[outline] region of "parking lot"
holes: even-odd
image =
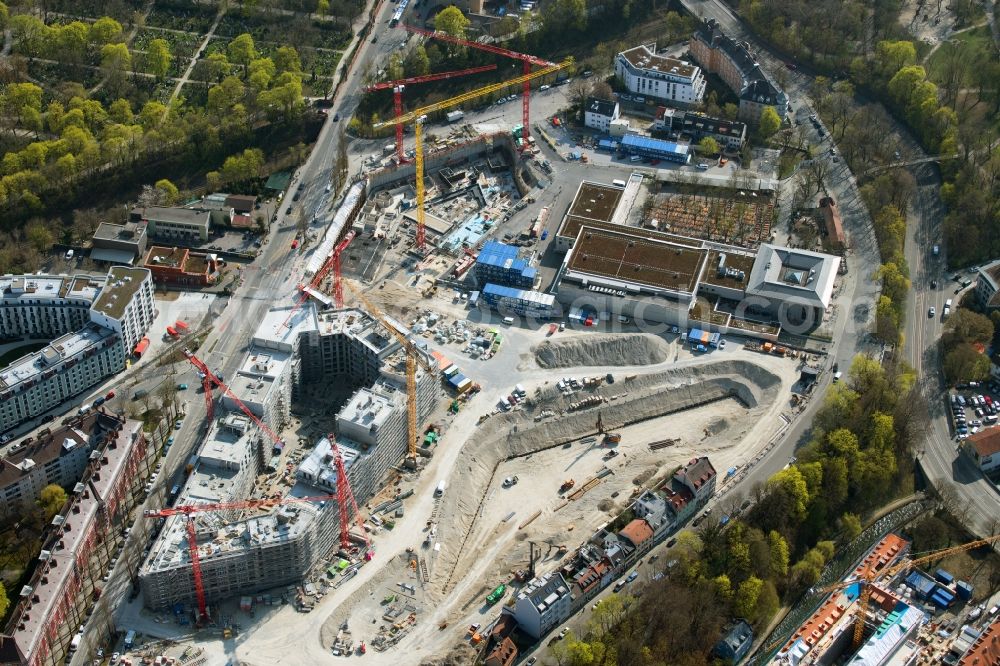
[[[952,415],[952,426],[956,439],[960,441],[985,428],[993,427],[997,424],[1000,411],[1000,402],[996,397],[1000,392],[1000,384],[995,379],[987,383],[971,382],[957,384],[955,391],[950,392],[948,398]]]

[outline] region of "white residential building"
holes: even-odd
[[[123,369],[125,364],[125,353],[120,336],[112,330],[90,323],[80,330],[57,338],[41,350],[20,358],[0,372],[0,432],[8,430],[28,419],[42,414],[64,401]]]
[[[126,351],[130,353],[142,339],[154,320],[156,314],[153,297],[153,285],[152,274],[148,269],[119,266],[110,269],[104,286],[91,308],[91,321],[103,327],[111,329],[120,335]]]
[[[620,112],[620,108],[617,102],[604,100],[593,98],[589,98],[586,103],[585,110],[585,126],[589,128],[595,129],[606,133],[610,132],[611,124],[619,118]]]
[[[519,628],[533,638],[538,639],[556,627],[568,618],[572,609],[572,597],[569,586],[560,572],[556,571],[532,580],[518,593],[513,614]]]
[[[8,275],[0,278],[0,336],[5,337],[54,338],[79,329],[90,319],[89,311],[105,280],[88,276]]]
[[[641,45],[619,53],[615,60],[615,73],[630,92],[662,102],[669,102],[676,106],[694,106],[701,102],[705,92],[706,82],[701,68],[688,62],[662,56],[656,54],[656,44]]]

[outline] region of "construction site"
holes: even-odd
[[[803,264],[802,289],[830,300],[837,267],[823,256],[780,255],[766,245],[773,201],[719,206],[754,226],[737,233],[715,231],[658,197],[649,205],[645,175],[628,172],[612,184],[577,180],[569,206],[555,208],[552,181],[538,178],[528,101],[533,80],[569,69],[571,61],[556,63],[434,33],[427,36],[507,55],[525,64],[525,75],[404,113],[400,99],[406,86],[424,82],[423,77],[370,85],[370,90],[393,90],[397,115],[374,129],[396,127],[396,143],[386,147],[321,220],[323,228],[295,236],[294,302],[273,305],[252,331],[240,367],[228,378],[186,349],[186,361],[198,370],[207,423],[166,506],[145,512],[158,528],[136,577],[142,600],[123,611],[118,623],[149,639],[196,643],[206,662],[281,663],[293,640],[300,662],[365,653],[374,663],[410,663],[447,656],[468,664],[485,650],[502,649],[516,627],[524,640],[538,640],[726,492],[767,453],[809,399],[792,394],[803,368],[823,365],[815,354],[761,355],[758,347],[724,346],[730,315],[708,333],[713,317],[703,317],[709,349],[676,325],[659,334],[585,329],[612,320],[613,300],[628,294],[671,300],[676,312],[690,310],[695,296],[742,294],[758,264],[783,270]],[[487,134],[465,124],[435,137],[423,126],[474,99],[522,88],[523,118],[518,126]],[[578,291],[608,299],[605,306],[580,312],[569,301]],[[778,335],[764,314],[745,329],[769,341]],[[544,272],[538,260],[551,248],[562,267]],[[414,150],[404,150],[402,126],[413,126]],[[642,209],[662,215],[661,223],[643,225]],[[469,355],[459,366],[450,359],[457,352]]]

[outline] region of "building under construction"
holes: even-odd
[[[280,308],[271,310],[259,326],[246,360],[229,387],[253,413],[276,432],[288,417],[289,403],[310,385],[355,387],[355,391],[336,415],[337,445],[357,503],[363,504],[407,451],[405,351],[381,324],[360,310],[351,309],[320,312],[309,302],[300,309]],[[188,604],[196,598],[186,521],[195,520],[203,587],[208,602],[297,582],[336,546],[340,527],[337,501],[328,500],[168,517],[139,574],[146,606],[156,609]],[[273,464],[284,443],[271,441],[250,418],[231,412],[218,414],[191,465],[190,475],[174,501],[180,505],[214,504],[251,499],[308,498],[335,494],[337,476],[333,446],[323,436],[295,467]],[[434,406],[440,391],[433,376],[417,371],[418,419],[422,422]],[[409,335],[403,326],[388,320],[402,335]],[[234,407],[232,398],[224,398],[223,406]]]

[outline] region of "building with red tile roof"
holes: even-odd
[[[964,654],[959,662],[959,666],[1000,666],[1000,620],[993,622],[979,637],[968,651]]]

